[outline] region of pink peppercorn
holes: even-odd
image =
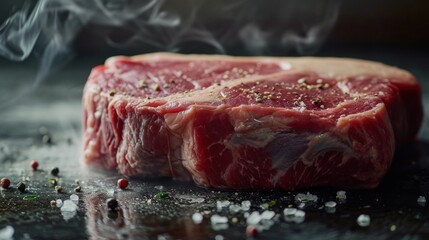
[[[129,183],[127,179],[123,178],[122,178],[118,180],[117,184],[120,189],[123,189],[127,188],[127,187]]]

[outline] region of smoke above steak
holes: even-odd
[[[131,57],[116,57],[108,59],[105,64],[94,68],[85,87],[83,99],[84,119],[84,159],[89,164],[97,165],[110,170],[116,169],[124,175],[142,177],[169,177],[179,180],[194,180],[199,186],[230,189],[266,189],[279,188],[288,190],[320,186],[352,188],[375,188],[390,167],[396,149],[415,139],[422,120],[421,92],[419,84],[411,74],[403,70],[378,63],[359,60],[331,58],[276,58],[258,57],[250,58],[209,55],[186,55],[163,53],[156,53]]]

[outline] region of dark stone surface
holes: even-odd
[[[246,222],[243,212],[231,213],[227,208],[220,211],[216,210],[216,200],[228,200],[238,205],[244,200],[250,200],[252,204],[250,211],[264,212],[260,205],[268,202],[271,206],[267,209],[275,211],[279,218],[270,229],[260,233],[258,239],[424,239],[429,238],[428,205],[422,207],[416,203],[419,196],[429,197],[429,128],[426,116],[419,140],[396,154],[395,164],[378,189],[370,190],[347,190],[347,201],[337,205],[335,213],[328,213],[323,207],[325,202],[335,200],[337,189],[312,189],[294,192],[275,191],[261,192],[220,192],[200,188],[193,185],[173,182],[167,179],[157,180],[130,179],[130,186],[125,190],[117,190],[116,183],[120,175],[89,168],[81,162],[81,99],[82,88],[91,67],[102,62],[101,59],[77,59],[61,71],[57,72],[44,81],[34,84],[36,69],[31,62],[20,64],[0,63],[0,90],[3,106],[0,119],[0,177],[10,177],[12,188],[0,191],[0,229],[10,224],[15,230],[14,239],[214,239],[218,235],[228,239],[245,239]],[[362,53],[358,51],[332,52],[336,55],[374,59],[406,68],[415,74],[423,84],[426,113],[429,105],[429,73],[422,55],[398,53]],[[300,224],[286,222],[282,215],[283,209],[290,205],[295,206],[294,195],[308,192],[319,196],[317,204],[305,206],[306,220]],[[79,179],[82,190],[78,195],[80,199],[76,213],[65,213],[50,205],[50,201],[56,199],[67,200],[76,186],[75,179]],[[228,216],[228,229],[218,230],[209,221],[213,214]],[[56,193],[50,182],[52,167],[59,167],[58,184],[64,187],[63,193]],[[365,228],[357,226],[356,219],[361,214],[368,214],[371,218],[371,224]],[[105,200],[112,197],[118,200],[120,209],[116,212],[108,211]],[[191,217],[194,212],[203,212],[204,218],[202,224],[194,224]],[[6,101],[19,93],[23,89],[32,89],[31,93],[12,101]],[[35,158],[40,162],[39,171],[33,171],[29,163]],[[21,181],[27,185],[25,193],[18,192],[16,184]],[[38,200],[23,200],[23,196],[38,194]],[[160,191],[168,193],[165,198],[154,197]],[[46,134],[51,139],[44,142]]]

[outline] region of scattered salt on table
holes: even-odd
[[[336,205],[338,204],[334,201],[327,201],[329,202],[325,202],[324,207],[325,205],[325,211],[328,213],[335,213],[336,211]]]
[[[79,200],[79,196],[75,194],[73,194],[70,196],[70,200],[74,202],[72,203],[78,204]]]
[[[362,227],[366,227],[370,225],[370,217],[369,215],[361,214],[357,219],[357,224]]]
[[[201,214],[197,212],[198,213],[194,213],[192,216],[192,219],[195,224],[199,224],[203,221],[203,217],[202,214]]]
[[[190,195],[182,194],[184,195],[179,194],[178,195],[174,195],[178,198],[186,201],[187,202],[192,204],[193,203],[202,203],[206,200],[204,198],[200,197],[198,197]]]
[[[304,211],[296,209],[297,208],[285,208],[283,211],[285,221],[290,222],[300,223],[304,222],[305,218],[305,214],[306,215]]]
[[[325,202],[325,207],[328,208],[335,208],[337,204],[335,203],[337,202],[331,201],[327,201],[329,202]]]
[[[58,208],[62,207],[63,203],[61,199],[57,199],[56,201],[56,205]]]
[[[217,210],[220,211],[225,207],[228,207],[230,205],[230,201],[226,200],[227,201],[218,201],[216,202]]]
[[[296,223],[300,223],[304,222],[306,213],[305,212],[301,210],[297,210],[295,214],[294,222]]]
[[[276,212],[267,210],[263,212],[262,213],[260,216],[262,220],[268,220],[272,219],[275,215],[275,213]]]
[[[319,198],[315,195],[311,194],[308,192],[306,194],[300,193],[295,196],[295,202],[298,203],[317,203],[318,199]]]
[[[297,210],[296,208],[286,208],[283,210],[283,214],[286,216],[288,216],[295,215],[295,214]]]
[[[231,204],[229,207],[229,211],[232,213],[236,213],[240,211],[241,209],[240,205],[235,204]]]
[[[260,213],[257,211],[252,212],[249,216],[248,216],[246,221],[248,225],[257,225],[262,219]]]
[[[218,215],[214,214],[216,215],[212,215],[210,219],[212,227],[212,229],[216,231],[219,230],[223,230],[228,229],[229,225],[228,224],[228,218],[223,216]]]
[[[77,210],[77,206],[73,201],[69,200],[65,200],[62,207],[61,206],[61,211],[68,212],[72,212]]]
[[[64,220],[67,221],[71,219],[76,216],[77,212],[76,214],[76,211],[61,211],[61,215],[62,215]]]

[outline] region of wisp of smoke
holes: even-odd
[[[243,46],[249,54],[273,54],[273,48],[285,53],[294,52],[301,54],[310,54],[315,52],[325,40],[336,21],[340,0],[311,1],[285,0],[262,1],[258,0],[238,0],[234,1],[224,0],[215,1],[205,0],[98,0],[40,0],[36,2],[29,0],[16,12],[0,25],[0,55],[14,61],[22,61],[33,55],[39,59],[40,64],[39,71],[34,80],[12,98],[0,99],[0,107],[6,105],[32,90],[54,69],[68,61],[73,55],[71,45],[83,28],[91,24],[96,32],[98,26],[102,27],[123,28],[132,34],[124,40],[118,41],[108,35],[102,37],[111,47],[136,51],[144,47],[164,51],[181,51],[181,47],[188,43],[200,43],[218,53],[229,53],[227,46]]]

